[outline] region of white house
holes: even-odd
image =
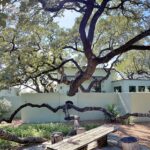
[[[113,91],[112,82],[114,79],[113,80],[114,72],[112,69],[110,76],[106,79],[108,80],[103,81],[101,85],[95,85],[92,89],[91,92],[96,92],[95,87],[97,86],[97,87],[99,86],[99,90],[97,92],[101,92],[105,93],[107,92],[111,92]],[[100,79],[106,76],[106,71],[105,73],[104,69],[100,68],[96,68],[96,69],[91,79],[87,81],[84,82],[83,85],[86,89],[91,82],[93,77],[94,78]],[[65,74],[67,75],[67,79],[69,79],[70,80],[75,78],[75,74],[76,75],[78,70],[74,67],[69,67],[71,68],[65,68]],[[68,89],[69,91],[69,86],[64,84],[59,84],[58,87],[57,91],[61,93],[67,93]],[[59,78],[59,73],[58,76]]]
[[[112,81],[112,83],[113,91],[117,91],[116,90],[120,92],[150,92],[150,80],[140,80],[136,79],[132,80],[127,79],[124,79],[120,80]]]
[[[150,80],[130,80],[126,79],[116,80],[115,75],[116,77],[115,71],[112,69],[111,73],[108,78],[101,83],[101,85],[97,84],[91,89],[91,92],[111,93],[118,91],[119,92],[150,92]],[[95,72],[94,72],[93,76],[90,80],[84,82],[83,85],[86,89],[88,87],[91,82],[93,77],[98,79],[100,79],[105,76],[106,76],[106,73],[103,68],[96,68]],[[75,67],[72,67],[68,68],[64,68],[64,71],[67,76],[67,79],[72,80],[70,79],[74,79],[78,71]],[[62,94],[66,94],[68,92],[69,88],[69,86],[64,84],[56,84],[54,88],[56,89],[54,91]],[[0,91],[0,96],[3,96],[18,95],[19,91],[15,88],[11,88],[8,90],[4,90]],[[21,93],[32,93],[34,92],[30,90],[32,89],[23,89],[25,90],[21,90]],[[60,74],[59,72],[55,72],[54,74],[59,80],[60,78]],[[97,88],[99,90],[96,90],[96,86]],[[81,92],[80,90],[79,92]]]
[[[19,89],[18,88],[10,87],[9,89],[5,89],[0,91],[0,97],[9,96],[17,96],[19,93]]]
[[[96,85],[99,86],[99,91],[96,91],[94,86],[93,89],[92,88],[91,92],[96,92],[109,93],[118,91],[119,92],[150,92],[150,80],[132,80],[124,79],[120,80],[116,80],[115,75],[116,75],[114,70],[112,69],[110,76],[109,75],[108,79],[104,80],[101,85]],[[77,74],[77,69],[73,67],[71,68],[65,68],[65,73],[67,74],[67,78],[70,79],[74,79],[75,77],[76,72]],[[106,76],[106,73],[103,68],[96,68],[96,69],[93,75],[94,78],[100,79],[105,76]],[[69,91],[69,86],[64,84],[59,84],[58,87],[57,91],[61,93],[67,93],[68,89]],[[86,89],[90,83],[92,80],[93,79],[84,82],[83,85]]]

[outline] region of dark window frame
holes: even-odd
[[[149,91],[150,93],[150,86],[147,86],[147,88]]]
[[[138,91],[140,92],[144,92],[146,87],[144,86],[138,86]]]
[[[117,89],[118,92],[122,92],[122,86],[115,86],[114,89],[114,91],[115,93]]]
[[[129,87],[129,92],[136,92],[136,86],[132,86],[134,85],[130,86]]]

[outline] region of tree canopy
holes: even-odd
[[[149,79],[150,77],[150,53],[147,51],[143,51],[139,52],[133,51],[134,52],[127,53],[124,55],[123,56],[121,60],[117,63],[116,67],[115,67],[117,71],[118,71],[122,78],[127,79]]]
[[[71,85],[67,95],[71,96],[77,93],[83,82],[91,78],[97,66],[113,62],[110,68],[110,70],[121,55],[132,50],[137,53],[140,51],[150,50],[149,40],[150,32],[150,10],[150,2],[146,0],[136,0],[138,1],[130,0],[36,0],[32,1],[10,0],[4,0],[0,2],[1,6],[1,14],[0,48],[4,63],[1,64],[4,72],[7,68],[6,72],[15,78],[17,78],[19,73],[20,78],[15,80],[22,80],[23,85],[29,78],[35,82],[35,77],[40,77],[38,80],[44,75],[44,80],[48,81],[48,77],[53,80]],[[57,80],[49,74],[45,74],[62,68],[67,62],[71,62],[78,68],[78,73],[73,80]],[[71,29],[65,30],[60,27],[55,23],[54,18],[62,15],[65,10],[74,11],[80,14],[80,17],[76,20],[76,24]],[[14,20],[13,27],[10,27],[11,20]],[[12,70],[16,70],[15,74],[12,74]],[[12,62],[16,64],[11,67]],[[78,61],[81,57],[83,61]],[[72,55],[72,59],[70,56],[70,51]],[[111,71],[107,71],[108,75]],[[84,69],[81,68],[84,64]],[[28,75],[25,78],[24,75]],[[7,77],[4,73],[5,77]]]

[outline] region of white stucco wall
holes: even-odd
[[[104,93],[82,93],[78,94],[78,106],[81,107],[92,106],[107,108],[108,105],[113,104],[117,104],[117,95],[114,93],[106,93],[108,94]],[[87,112],[82,112],[84,113],[79,112],[79,117],[80,115],[81,120],[103,120],[104,118],[104,114],[102,112],[96,111],[89,112],[91,111]]]
[[[125,105],[125,107],[126,107],[128,112],[131,112],[132,108],[132,107],[131,103],[132,105],[131,94],[129,93],[118,93],[118,94],[116,93],[118,96],[118,100],[117,98],[118,101],[117,102],[119,110],[120,111],[122,115],[126,114],[125,108],[123,106],[120,99],[121,98],[123,101]],[[119,94],[120,95],[120,96],[119,98]]]
[[[49,93],[51,94],[26,94],[22,95],[22,99],[24,103],[30,103],[39,104],[46,103],[52,106],[52,107],[56,107],[60,105],[64,105],[67,100],[69,100],[73,101],[74,105],[78,106],[79,107],[93,106],[102,107],[107,107],[108,104],[112,104],[117,102],[117,95],[114,93],[107,94],[103,93],[99,94],[95,93],[90,93],[84,94],[86,93],[81,93],[75,94],[77,95],[73,97],[69,97],[63,94],[53,93]],[[22,120],[26,123],[31,123],[50,122],[64,122],[64,112],[63,114],[62,110],[57,112],[58,113],[54,113],[45,108],[32,108],[28,107],[23,109],[22,109],[21,113],[22,117]],[[75,114],[80,116],[81,120],[87,120],[104,119],[104,115],[100,112],[99,111],[95,112],[90,112],[80,113],[74,110],[69,110],[70,114],[76,115]]]
[[[17,88],[9,88],[11,89],[1,90],[0,93],[0,97],[7,96],[17,96],[19,92],[19,89]]]
[[[37,122],[35,123],[43,122],[47,122],[45,121],[50,120],[54,122],[58,120],[59,120],[59,113],[56,113],[58,114],[53,113],[47,109],[45,108],[35,108],[27,107],[21,110],[21,114],[22,120],[27,123],[33,122],[31,123]],[[38,94],[24,94],[22,95],[22,99],[23,103],[27,103],[40,104],[45,103],[51,105],[52,107],[56,107],[59,106],[60,103],[59,94],[55,93],[43,94],[36,93]]]
[[[12,108],[11,106],[11,111],[3,116],[5,118],[9,117],[14,111],[15,110],[21,105],[22,105],[22,101],[20,96],[18,96],[19,92],[19,89],[17,88],[10,88],[6,90],[1,90],[0,93],[0,98],[3,97],[1,98],[5,98],[11,102]],[[21,114],[20,112],[14,117],[18,118],[21,118]]]
[[[107,108],[106,107],[111,104],[116,104],[119,108],[120,112],[124,111],[119,99],[118,94],[116,93],[79,93],[77,94],[73,97],[69,97],[64,94],[57,93],[41,94],[37,93],[35,94],[24,94],[20,96],[5,96],[6,98],[7,99],[11,101],[13,108],[12,106],[12,111],[6,116],[8,116],[16,109],[21,105],[27,103],[40,104],[45,103],[50,105],[53,107],[57,107],[61,105],[64,105],[67,100],[71,100],[77,106],[79,107],[94,106]],[[21,110],[21,114],[22,120],[26,123],[34,123],[55,122],[63,122],[64,120],[64,114],[61,110],[56,113],[54,113],[50,111],[46,108],[32,108],[28,107]],[[142,92],[144,93],[141,92],[137,93],[120,93],[121,96],[130,113],[137,113],[135,112],[144,113],[148,113],[150,110],[150,93]],[[87,112],[81,113],[74,110],[69,110],[70,114],[76,114],[80,116],[81,120],[99,120],[104,119],[104,117],[103,113],[97,111],[93,112]],[[150,121],[150,118],[134,118],[134,121],[138,122],[145,121]],[[20,117],[20,111],[17,115],[17,117]]]
[[[4,96],[7,100],[11,102],[12,108],[11,106],[11,111],[2,117],[6,118],[10,116],[14,111],[15,110],[23,104],[23,101],[21,100],[21,96]],[[18,112],[16,116],[14,117],[17,118],[21,118],[21,112]]]
[[[138,93],[138,87],[141,86],[146,86],[146,87],[150,86],[150,80],[119,80],[117,81],[113,81],[112,84],[113,89],[115,88],[113,87],[121,86],[122,88],[122,92],[129,92],[129,86],[136,86],[136,90]]]
[[[80,107],[93,106],[102,107],[106,108],[108,105],[113,104],[117,104],[120,109],[120,111],[123,111],[122,105],[120,105],[120,102],[117,93],[79,93],[75,96],[73,97],[69,97],[63,94],[55,93],[51,93],[47,94],[26,94],[22,95],[22,99],[24,103],[28,103],[28,102],[36,104],[39,104],[46,103],[52,106],[52,107],[56,107],[60,105],[63,105],[67,100],[71,100],[76,106]],[[27,107],[29,108],[25,108],[21,111],[22,119],[25,123],[34,123],[55,122],[64,122],[64,114],[62,110],[56,113],[51,112],[47,109],[43,108],[37,109],[39,108],[31,108]],[[133,113],[137,112],[142,113],[147,113],[150,109],[150,93],[121,93],[121,95],[127,107],[128,107],[129,113]],[[80,116],[81,120],[100,120],[104,119],[104,117],[103,113],[96,111],[89,112],[85,112],[81,113],[74,110],[69,110],[70,114],[76,114]],[[150,121],[150,119],[146,118],[136,118],[135,121]]]
[[[142,92],[137,93],[131,92],[133,93],[120,93],[121,96],[124,102],[128,109],[129,113],[144,113],[144,114],[149,112],[150,110],[150,93]],[[150,121],[150,118],[146,117],[132,117],[132,120],[135,122],[141,122]],[[120,112],[122,108],[122,111],[124,111],[120,102],[119,97],[118,100],[118,105],[120,109]]]
[[[131,93],[131,101],[132,99],[131,106],[132,109],[131,110],[132,113],[137,113],[135,112],[142,113],[146,113],[150,112],[150,93]],[[138,118],[134,118],[134,121],[139,122],[141,122],[150,121],[150,118],[144,117],[140,117]]]

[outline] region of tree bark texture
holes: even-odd
[[[52,144],[58,143],[59,142],[63,140],[63,133],[61,132],[54,132],[53,134],[52,132],[51,139]]]
[[[46,142],[47,140],[43,138],[39,137],[30,137],[22,138],[10,133],[5,131],[6,130],[0,129],[0,139],[11,141],[22,144],[34,144]]]

